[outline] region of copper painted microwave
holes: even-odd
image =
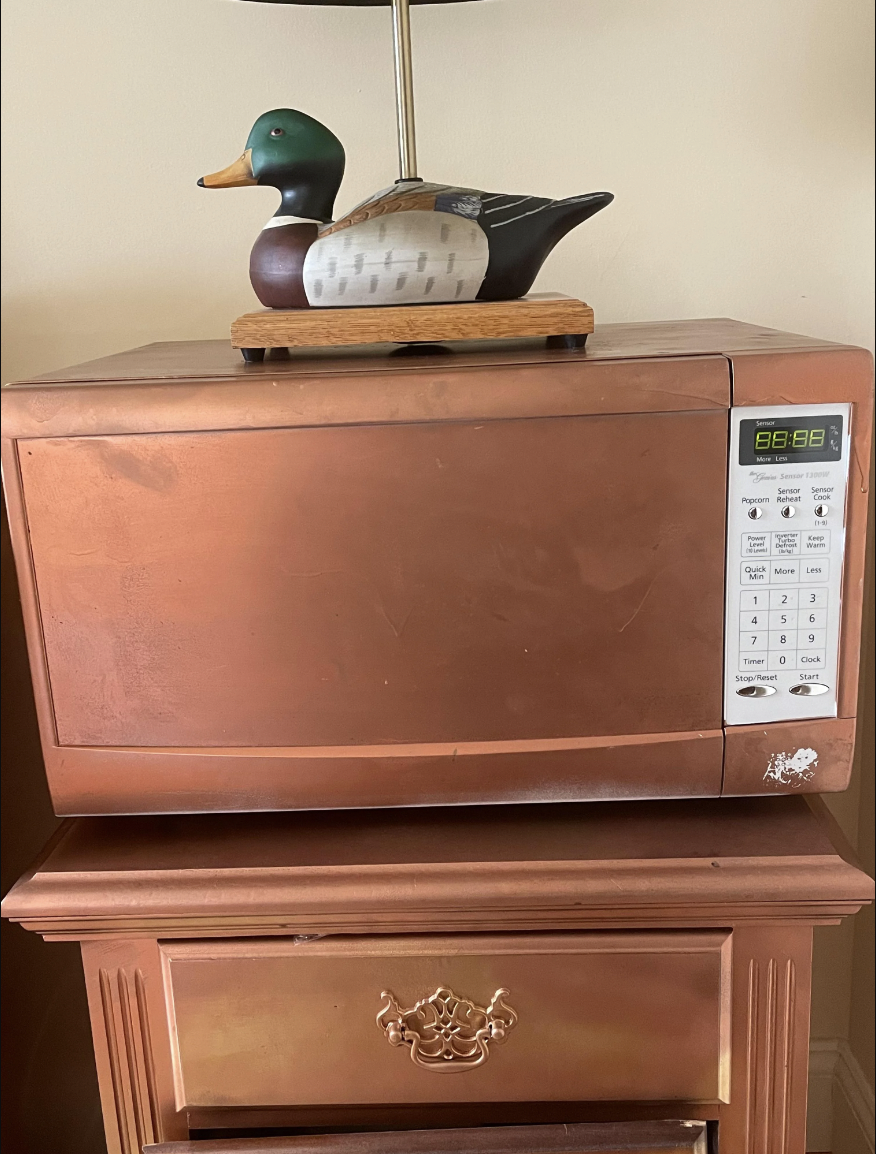
[[[153,345],[5,388],[3,459],[7,500],[49,785],[58,814],[287,809],[702,796],[842,790],[848,782],[855,733],[872,401],[872,363],[863,350],[721,320],[605,326],[583,351],[549,351],[535,345],[459,346],[447,355],[392,357],[385,348],[354,355],[301,356],[246,366],[223,341]]]

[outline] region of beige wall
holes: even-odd
[[[725,315],[873,347],[872,0],[491,0],[485,3],[422,8],[413,13],[421,170],[427,179],[466,183],[492,190],[561,196],[606,188],[617,194],[615,204],[569,237],[547,262],[537,286],[578,294],[595,306],[598,321]],[[236,158],[256,115],[286,103],[326,120],[348,148],[348,171],[338,203],[341,209],[396,178],[388,16],[384,10],[286,7],[219,0],[4,0],[5,164],[3,376],[7,380],[154,340],[225,336],[230,320],[254,303],[246,276],[248,248],[277,201],[272,189],[205,192],[195,178]],[[848,1036],[851,988],[862,999],[873,967],[862,932],[853,968],[853,924],[819,934],[813,1028],[822,1037]],[[859,815],[858,797],[872,799],[872,760],[836,809],[848,833],[872,853],[872,820]],[[851,1037],[872,1079],[872,1038],[856,1005]]]
[[[421,165],[426,178],[558,196],[609,188],[617,202],[567,239],[549,260],[538,283],[587,298],[601,320],[726,315],[856,343],[872,344],[871,36],[870,0],[490,0],[474,4],[428,6],[413,12]],[[156,339],[222,336],[232,318],[253,303],[246,275],[248,248],[277,200],[272,189],[201,190],[194,180],[239,155],[253,119],[271,107],[291,103],[326,121],[344,141],[350,159],[338,205],[349,205],[396,177],[387,11],[264,5],[218,0],[5,0],[7,225],[3,240],[9,337],[6,375],[16,375]]]

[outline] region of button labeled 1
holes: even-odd
[[[762,591],[743,590],[740,594],[740,610],[757,610],[766,609],[768,605],[770,594],[766,591]],[[796,590],[794,595],[796,598]],[[796,599],[794,603],[796,607]]]

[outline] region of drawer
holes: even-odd
[[[703,932],[364,937],[168,942],[162,948],[178,1108],[389,1103],[621,1100],[656,1101],[726,1101],[729,1070],[730,934]]]
[[[144,1154],[707,1154],[706,1125],[702,1122],[659,1121],[643,1122],[476,1128],[429,1131],[334,1134],[299,1137],[286,1137],[162,1143],[145,1147]]]

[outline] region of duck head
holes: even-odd
[[[242,156],[225,169],[199,179],[198,184],[209,189],[262,185],[278,188],[283,200],[275,215],[292,216],[323,222],[331,222],[334,203],[344,172],[345,154],[340,141],[329,129],[312,117],[294,109],[277,109],[261,115],[252,127]]]

